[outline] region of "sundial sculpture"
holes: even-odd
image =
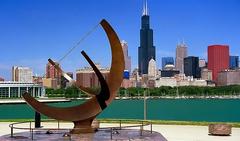
[[[92,97],[84,103],[80,105],[71,107],[55,107],[47,105],[38,101],[34,98],[27,92],[23,94],[23,97],[28,104],[34,109],[38,112],[49,117],[57,120],[72,121],[74,124],[74,129],[70,132],[75,133],[85,133],[94,132],[94,128],[91,127],[93,119],[103,111],[114,99],[123,79],[123,73],[125,64],[124,63],[124,57],[122,48],[118,37],[114,30],[111,26],[107,21],[103,19],[100,23],[107,35],[111,47],[112,59],[110,72],[107,82],[104,78],[98,69],[84,51],[81,52],[82,54],[91,66],[96,74],[99,80],[101,86],[101,90],[98,94],[94,94],[87,88],[78,85],[79,88],[88,94],[92,95]],[[50,59],[49,58],[49,62],[57,69],[61,72],[64,77],[70,81],[75,82]]]

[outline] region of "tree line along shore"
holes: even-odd
[[[229,86],[225,86],[209,87],[189,86],[182,86],[176,87],[164,86],[156,88],[141,88],[137,87],[127,88],[120,88],[117,95],[118,98],[125,97],[131,98],[142,97],[146,96],[149,97],[219,97],[225,96],[229,97],[233,97],[240,96],[240,85],[231,85]],[[47,88],[45,92],[47,97],[56,97],[75,98],[85,98],[90,97],[87,95],[79,89],[77,87],[71,86],[71,87],[56,89]],[[90,90],[94,93],[98,93],[100,90],[100,88],[90,88]]]

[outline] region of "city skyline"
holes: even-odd
[[[137,67],[137,49],[139,45],[139,32],[141,21],[143,1],[135,0],[131,1],[123,0],[112,1],[108,0],[99,1],[95,0],[83,1],[32,1],[27,0],[19,1],[3,1],[0,2],[0,29],[2,33],[0,37],[0,46],[2,54],[0,58],[0,76],[7,80],[11,80],[11,67],[15,65],[20,66],[26,66],[32,68],[33,72],[41,75],[45,73],[45,66],[48,58],[53,58],[56,62],[90,30],[103,18],[105,18],[110,21],[119,34],[120,39],[124,40],[128,43],[129,53],[132,59],[132,69]],[[156,47],[156,55],[157,67],[160,68],[161,58],[169,56],[175,57],[176,44],[180,41],[184,39],[188,47],[188,55],[198,56],[207,60],[206,54],[208,45],[219,44],[230,45],[230,55],[239,55],[240,40],[236,38],[240,36],[240,30],[238,27],[240,20],[238,17],[240,2],[236,0],[214,0],[210,1],[206,0],[201,1],[187,0],[180,1],[174,0],[167,1],[157,0],[148,0],[149,14],[151,17],[151,26],[154,31],[154,44]],[[80,54],[80,50],[85,50],[95,62],[99,62],[104,66],[110,66],[109,46],[107,40],[101,28],[98,27],[97,30],[81,43],[79,47],[72,52],[64,61],[60,62],[64,70],[74,72],[78,69],[88,64]],[[95,51],[99,46],[101,53]]]

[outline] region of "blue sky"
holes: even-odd
[[[0,47],[1,51],[0,60],[0,76],[7,80],[11,80],[11,68],[13,65],[28,66],[32,68],[35,74],[43,75],[45,71],[45,66],[49,57],[57,61],[103,18],[107,19],[115,29],[121,39],[127,41],[129,46],[129,53],[132,58],[132,68],[137,67],[137,49],[139,45],[139,33],[143,4],[143,0],[20,0],[0,0]],[[157,62],[159,69],[161,66],[161,57],[170,56],[175,56],[175,50],[177,42],[184,39],[188,46],[188,55],[192,55],[207,59],[206,53],[208,45],[215,44],[226,44],[230,46],[230,53],[233,55],[239,55],[240,41],[240,0],[148,0],[151,27],[154,31],[154,44],[156,47]],[[100,26],[91,34],[66,58],[61,63],[64,70],[75,72],[77,68],[88,65],[79,52],[84,49],[94,61],[98,62],[107,67],[110,63],[110,55],[109,45],[105,34]]]

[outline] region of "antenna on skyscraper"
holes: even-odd
[[[143,15],[148,15],[148,11],[147,0],[145,0],[143,6]]]
[[[147,0],[145,0],[146,11],[146,15],[148,15],[148,9]]]

